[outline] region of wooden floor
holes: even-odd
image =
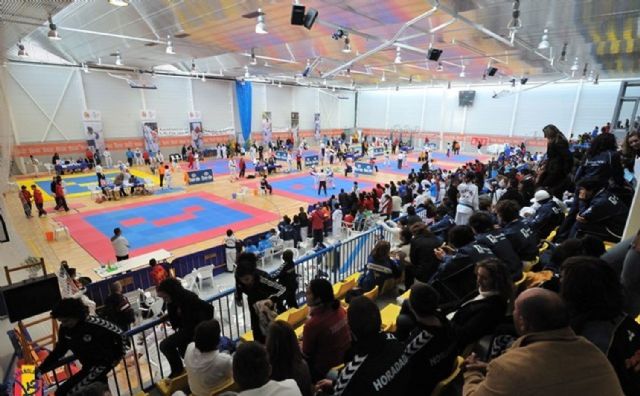
[[[70,266],[77,268],[79,274],[95,278],[93,269],[100,265],[94,258],[71,238],[64,238],[51,242],[46,242],[45,231],[52,231],[55,226],[55,220],[61,217],[100,208],[118,207],[129,203],[153,199],[153,195],[145,196],[126,197],[116,202],[108,201],[97,205],[89,196],[84,197],[68,198],[69,206],[80,203],[82,207],[68,212],[49,213],[46,217],[39,218],[35,216],[30,219],[25,218],[17,192],[7,193],[7,202],[8,216],[14,227],[34,256],[45,258],[48,269],[52,271],[57,269],[61,260],[67,260]],[[248,196],[242,203],[283,216],[287,213],[291,218],[301,206],[306,208],[308,203],[275,194],[270,196]],[[184,190],[174,193],[161,195],[165,197],[173,195],[178,196],[187,192],[208,192],[228,199],[232,199],[232,194],[240,189],[241,185],[237,182],[231,182],[229,176],[216,176],[216,180],[212,183],[190,186],[183,186]],[[172,250],[173,257],[179,257],[221,244],[224,236],[220,235],[211,239]],[[235,231],[238,237],[243,238],[276,227],[278,220]],[[379,173],[374,176],[359,176],[356,180],[364,180],[382,183],[403,178],[402,176],[389,173]],[[183,175],[181,169],[175,169],[173,186],[182,186]],[[335,173],[343,172],[343,165],[333,165]],[[145,165],[131,168],[150,173]],[[272,175],[269,179],[274,180],[285,175]],[[7,263],[13,266],[18,263]]]

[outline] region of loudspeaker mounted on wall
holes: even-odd
[[[498,69],[494,67],[489,67],[487,70],[487,75],[490,76],[495,76],[496,72],[497,74]]]
[[[427,59],[433,61],[438,61],[443,51],[444,50],[434,48],[430,48],[428,51],[427,55]]]
[[[313,8],[309,8],[305,16],[304,22],[304,26],[308,29],[311,30],[312,27],[319,14],[317,10]]]
[[[303,5],[298,5],[294,4],[292,7],[291,16],[291,24],[294,25],[300,25],[300,26],[304,25],[305,17],[305,11],[306,7]]]

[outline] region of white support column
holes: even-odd
[[[145,94],[144,89],[140,89],[141,101],[142,110],[147,110],[146,98]]]
[[[195,111],[195,105],[193,91],[193,78],[189,78],[188,81],[188,91],[189,95],[190,109],[192,112]]]
[[[385,131],[388,131],[389,117],[390,101],[391,89],[388,89],[387,92],[386,99],[385,118]]]
[[[315,111],[316,113],[320,113],[320,96],[321,90],[322,89],[318,88],[316,90],[316,102]]]
[[[83,109],[86,110],[88,109],[87,99],[86,94],[86,90],[85,90],[83,73],[78,69],[77,71],[78,77],[78,85],[81,93],[81,97],[83,105]]]
[[[624,231],[622,239],[626,239],[636,235],[636,234],[640,228],[640,188],[636,188],[636,189],[629,213],[627,218],[627,222]]]
[[[238,135],[242,136],[242,131],[237,129],[236,124],[236,120],[234,108],[234,93],[235,83],[231,82],[227,83],[228,91],[228,95],[229,113],[232,114],[232,127],[234,131],[234,136],[238,139]]]
[[[573,106],[572,112],[569,129],[569,136],[573,135],[577,112],[581,96],[583,86],[584,82],[584,79],[580,79]]]
[[[511,120],[510,125],[509,133],[509,137],[513,137],[514,133],[517,116],[521,91],[522,90],[518,89],[515,97]]]
[[[422,105],[421,110],[421,114],[420,125],[419,127],[421,132],[425,131],[424,124],[425,113],[426,109],[426,103],[427,89],[426,85],[423,89]]]
[[[444,149],[444,125],[445,105],[447,89],[443,87],[443,93],[441,102],[440,123],[440,150],[443,151]]]
[[[264,107],[263,111],[268,111],[269,108],[267,90],[267,85],[262,84],[263,92],[263,99]]]

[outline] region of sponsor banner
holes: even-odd
[[[179,128],[175,129],[169,129],[161,128],[158,130],[158,134],[160,137],[173,136],[189,136],[191,132],[187,129],[183,129]],[[217,130],[212,130],[202,129],[202,133],[203,137],[210,136],[235,135],[235,131],[233,127],[228,127],[223,129]]]
[[[370,147],[368,150],[369,155],[378,156],[383,156],[384,154],[384,147]]]
[[[312,155],[310,156],[304,157],[304,163],[305,167],[309,167],[316,166],[319,164],[319,156],[317,155]]]
[[[157,122],[152,122],[148,121],[142,123],[142,133],[146,150],[150,153],[155,153],[159,151],[159,146],[158,127]]]
[[[263,141],[267,143],[271,141],[272,135],[272,121],[271,112],[263,112],[262,115],[262,127]]]
[[[275,158],[276,160],[285,161],[287,160],[287,152],[285,151],[280,150],[275,152]]]
[[[188,171],[187,173],[188,181],[189,185],[198,184],[208,183],[214,181],[213,175],[213,171],[210,169],[206,169],[202,170]]]
[[[372,175],[373,173],[373,167],[374,166],[369,163],[363,162],[356,162],[354,166],[354,173],[361,174]]]
[[[475,147],[477,147],[480,143],[480,145],[485,146],[487,145],[489,139],[485,137],[471,137],[471,145]]]
[[[202,119],[201,112],[199,111],[189,111],[188,114],[188,120],[191,121],[201,121]]]
[[[190,135],[191,139],[191,146],[195,148],[197,152],[198,151],[202,151],[204,147],[203,137],[204,137],[203,133],[202,122],[200,121],[191,121],[189,124]]]
[[[94,152],[98,150],[102,153],[105,149],[105,142],[103,130],[103,125],[101,119],[101,113],[96,110],[84,110],[82,114],[83,125],[86,137],[86,141],[89,148]]]

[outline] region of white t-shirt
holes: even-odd
[[[238,396],[302,396],[302,395],[296,383],[293,379],[289,379],[282,381],[275,381],[271,380],[263,386],[259,388],[248,390],[238,393]]]
[[[115,252],[115,256],[120,257],[127,256],[129,253],[129,243],[127,239],[121,235],[120,236],[113,240],[111,242]]]
[[[392,212],[400,212],[402,209],[402,199],[397,195],[395,195],[391,197],[392,203]]]
[[[188,377],[189,388],[194,396],[208,396],[213,388],[220,385],[228,379],[232,377],[232,356],[225,353],[221,353],[216,350],[209,352],[202,352],[195,347],[195,343],[191,342],[187,347],[184,357],[184,364]]]

